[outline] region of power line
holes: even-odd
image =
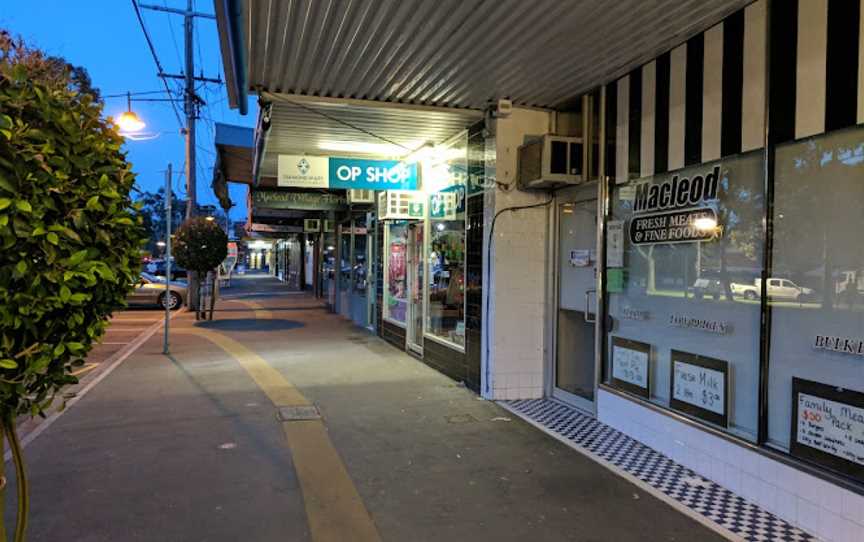
[[[102,98],[125,98],[129,95],[134,96],[145,95],[162,94],[166,92],[165,90],[155,90],[153,91],[148,91],[128,92],[106,95],[102,95]]]
[[[201,51],[201,41],[198,28],[196,25],[193,29],[195,37],[195,43],[197,50],[198,56],[199,68],[203,76],[204,63],[204,59],[203,55]],[[193,11],[195,11],[195,0],[192,0]]]
[[[169,96],[171,96],[171,92],[166,79],[163,74],[165,73],[159,60],[153,44],[145,24],[136,0],[131,0],[138,21],[145,38],[154,61],[157,67],[158,73]],[[174,102],[171,102],[172,108],[179,125],[183,130],[183,123],[179,113]]]
[[[174,30],[169,17],[169,29],[174,47],[175,53],[177,58],[178,64],[183,65],[181,54],[180,56],[179,48],[174,31]],[[163,5],[167,8],[167,0],[163,0]]]

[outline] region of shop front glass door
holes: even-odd
[[[358,220],[355,224],[352,258],[351,311],[351,319],[359,326],[364,327],[368,325],[367,313],[368,309],[368,286],[367,249],[368,237],[366,233],[365,223]]]
[[[559,229],[558,254],[559,261],[556,351],[553,396],[593,413],[595,383],[595,317],[597,264],[596,259],[596,199],[566,201],[557,208]]]
[[[408,346],[411,350],[422,354],[423,342],[423,310],[424,244],[423,223],[414,223],[409,226],[408,260],[409,272],[409,307],[407,336]]]
[[[347,222],[339,227],[340,233],[339,259],[338,302],[338,312],[343,316],[347,318],[351,318],[350,307],[350,291],[352,271],[351,260],[352,255],[351,234],[352,222]]]

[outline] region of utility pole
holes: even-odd
[[[186,117],[186,132],[185,136],[186,152],[187,205],[186,214],[187,219],[192,218],[196,211],[197,197],[195,124],[196,116],[196,100],[194,84],[194,53],[193,42],[194,38],[193,27],[194,19],[193,0],[187,0],[187,9],[184,15],[185,55],[185,77],[184,110]]]
[[[187,0],[186,10],[157,5],[139,4],[140,8],[181,15],[184,17],[184,43],[185,65],[183,74],[176,74],[158,73],[161,78],[184,79],[184,111],[186,119],[185,133],[186,157],[187,201],[186,218],[194,217],[196,211],[197,198],[196,189],[196,140],[195,123],[197,116],[197,107],[202,101],[196,94],[194,85],[196,81],[207,82],[221,84],[221,79],[194,76],[194,21],[196,17],[216,20],[214,15],[194,11],[193,0]]]
[[[216,20],[214,15],[194,11],[193,0],[187,0],[186,10],[157,5],[138,4],[140,8],[181,15],[184,17],[184,44],[185,62],[184,73],[180,74],[158,73],[159,77],[163,78],[184,79],[184,110],[186,123],[184,131],[186,164],[185,169],[187,192],[187,199],[186,218],[189,219],[195,216],[197,208],[197,189],[196,134],[195,126],[198,105],[203,103],[194,90],[196,81],[222,84],[222,80],[218,79],[194,76],[194,19],[198,17]],[[199,301],[198,296],[198,278],[196,273],[192,272],[189,277],[187,295],[190,309],[197,310]]]

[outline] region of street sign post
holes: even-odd
[[[164,301],[165,309],[164,334],[163,347],[163,354],[169,354],[169,331],[170,313],[171,307],[169,301],[171,295],[173,295],[170,288],[171,278],[171,246],[172,242],[171,235],[172,197],[172,166],[169,162],[166,173],[165,196],[166,236],[166,245],[165,258],[166,270],[165,297]]]

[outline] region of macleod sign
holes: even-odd
[[[719,233],[717,212],[706,203],[716,200],[721,167],[717,165],[709,172],[687,178],[678,174],[659,184],[643,183],[636,186],[633,210],[634,214],[630,220],[629,233],[631,242],[636,245],[701,241],[715,238]]]

